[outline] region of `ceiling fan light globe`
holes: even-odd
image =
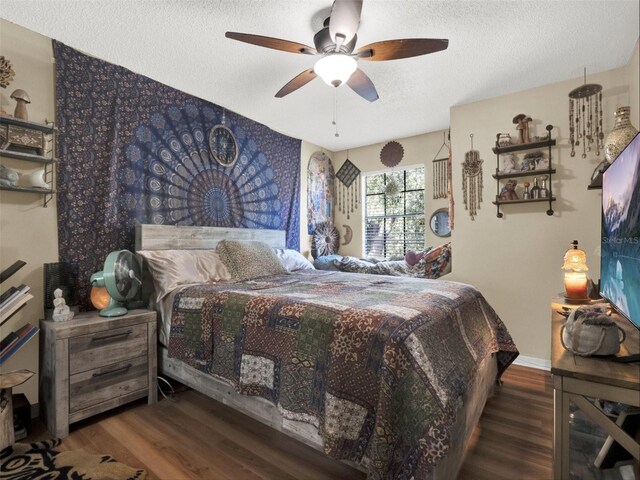
[[[357,68],[357,61],[351,56],[339,53],[327,55],[318,60],[314,67],[314,72],[323,79],[324,82],[328,85],[337,87],[347,82],[353,73]]]

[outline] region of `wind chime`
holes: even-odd
[[[447,145],[444,137],[445,133],[443,131],[443,143],[442,145],[436,154],[433,161],[433,173],[432,177],[433,183],[433,199],[447,198],[448,168],[448,158],[437,159],[440,153]]]
[[[341,182],[337,186],[338,211],[347,216],[347,219],[350,219],[350,215],[354,210],[358,208],[359,196],[359,183],[360,170],[347,158],[336,174],[336,178]]]
[[[463,176],[463,199],[466,211],[468,210],[472,220],[475,220],[475,217],[482,201],[483,180],[482,169],[483,160],[480,159],[480,155],[478,151],[473,149],[473,134],[471,134],[471,150],[465,153],[465,160],[462,164]]]
[[[602,108],[602,86],[597,84],[586,84],[586,67],[584,70],[584,85],[576,88],[569,93],[569,117],[570,129],[571,157],[574,157],[576,153],[574,147],[579,146],[581,141],[583,148],[582,158],[586,158],[587,152],[592,150],[593,145],[596,150],[596,156],[600,156],[600,151],[603,147],[604,136],[602,122],[603,115]]]

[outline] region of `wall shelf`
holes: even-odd
[[[521,171],[510,173],[503,174],[497,173],[492,175],[493,178],[498,180],[503,179],[515,178],[524,177],[528,177],[547,174],[549,175],[557,173],[555,169],[546,169],[544,170],[537,170]]]
[[[56,192],[52,189],[44,189],[35,187],[17,186],[0,185],[0,190],[14,191],[34,193],[43,194],[53,194]]]
[[[36,130],[42,132],[46,134],[53,134],[57,130],[53,123],[39,123],[27,120],[18,119],[14,117],[6,116],[0,116],[0,124],[5,124],[19,126],[25,128]]]
[[[492,151],[497,154],[501,154],[520,151],[529,150],[539,148],[554,146],[556,145],[556,140],[550,138],[550,131],[548,128],[549,139],[537,142],[533,142],[503,146],[499,146],[496,141],[496,147],[492,147]]]
[[[498,218],[503,218],[504,214],[501,211],[501,206],[512,204],[518,204],[548,202],[549,207],[545,214],[552,216],[554,212],[551,204],[557,199],[553,196],[552,183],[552,177],[556,172],[552,164],[551,147],[556,145],[556,140],[551,137],[552,125],[547,125],[546,128],[548,137],[546,140],[506,146],[499,146],[498,141],[500,134],[496,135],[496,146],[491,149],[496,153],[496,173],[492,175],[496,182],[497,186],[496,195],[496,200],[492,203],[496,206]],[[549,179],[548,190],[548,196],[543,198],[539,198],[508,200],[499,200],[501,187],[500,180],[505,179],[532,177],[536,177],[539,175],[548,175]],[[500,156],[509,153],[530,150],[540,149],[543,148],[548,148],[549,169],[521,171],[500,174]]]
[[[50,158],[38,155],[16,151],[0,149],[0,157],[5,157],[17,159],[19,160],[35,162],[45,164],[50,164],[58,161],[56,158]]]
[[[43,124],[27,120],[23,120],[8,116],[0,116],[0,158],[9,158],[21,161],[44,164],[44,181],[51,187],[47,189],[29,186],[0,185],[0,190],[31,193],[43,195],[43,206],[46,207],[51,200],[55,192],[54,188],[55,166],[58,160],[55,156],[55,136],[57,130],[54,124],[47,122]]]

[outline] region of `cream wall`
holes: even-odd
[[[35,326],[43,315],[43,263],[54,262],[58,260],[57,235],[57,219],[55,198],[43,209],[43,195],[28,193],[0,191],[0,269],[4,269],[20,258],[28,264],[0,286],[0,291],[4,291],[11,286],[24,283],[30,286],[34,298],[19,312],[0,328],[0,338],[29,322]],[[28,105],[29,119],[37,122],[52,121],[54,117],[54,70],[51,40],[45,37],[6,21],[0,18],[0,54],[10,60],[16,73],[14,80],[6,89],[0,89],[0,103],[4,110],[12,114],[16,103],[9,96],[17,88],[24,89],[29,95],[32,103]],[[25,368],[38,373],[38,337],[34,338],[0,368],[1,373]],[[15,393],[24,392],[32,405],[38,402],[38,381],[36,375],[23,385],[14,389]],[[2,158],[1,164],[26,172],[42,165]]]
[[[453,175],[456,206],[455,229],[452,242],[454,261],[451,279],[473,284],[479,288],[510,330],[523,356],[541,359],[548,364],[550,356],[550,298],[563,290],[561,268],[563,255],[572,240],[577,239],[586,252],[591,277],[597,280],[599,275],[600,213],[601,194],[599,190],[587,190],[591,173],[603,155],[597,158],[593,152],[584,160],[578,152],[574,158],[570,156],[568,112],[568,92],[583,83],[582,77],[466,105],[452,107],[450,111],[453,155]],[[549,204],[512,205],[504,208],[504,218],[498,220],[493,202],[496,194],[496,182],[491,176],[496,170],[496,157],[491,151],[498,132],[517,133],[511,120],[517,113],[525,113],[533,118],[532,135],[543,135],[546,123],[555,126],[552,133],[558,142],[552,151],[554,167],[558,170],[553,180],[553,192],[558,200],[552,205],[556,213],[550,217],[545,214]],[[470,150],[470,133],[474,133],[474,145],[484,161],[484,193],[482,207],[474,222],[462,206],[461,167],[465,152]],[[629,104],[629,90],[626,66],[618,69],[588,76],[588,82],[603,85],[604,127],[606,133],[614,126],[614,109]]]
[[[425,169],[425,210],[426,222],[430,217],[432,212],[439,208],[446,207],[448,203],[446,199],[433,200],[432,171],[432,162],[443,143],[445,132],[440,131],[406,138],[396,139],[404,148],[404,155],[400,164],[394,168],[396,170],[411,166],[424,165]],[[362,171],[360,179],[361,184],[360,193],[363,198],[364,186],[363,174],[369,172],[391,171],[391,169],[384,166],[380,160],[380,152],[386,142],[339,152],[333,155],[335,170],[339,169],[347,158]],[[345,230],[343,225],[350,225],[353,231],[353,238],[350,244],[340,247],[339,254],[362,257],[364,253],[363,242],[364,211],[360,200],[358,207],[348,220],[346,215],[336,211],[335,222],[343,236]],[[425,233],[425,244],[429,246],[445,243],[449,239],[436,237],[428,227]],[[447,158],[448,152],[445,146],[436,158]]]

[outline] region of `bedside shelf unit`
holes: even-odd
[[[556,145],[556,140],[551,138],[552,125],[547,125],[548,139],[543,141],[504,146],[499,146],[498,142],[499,134],[496,137],[496,146],[492,149],[496,156],[496,173],[491,176],[496,179],[497,187],[496,199],[493,203],[497,208],[497,218],[503,218],[503,214],[500,210],[500,205],[549,202],[549,208],[546,213],[550,216],[554,213],[552,208],[552,204],[557,198],[553,196],[552,183],[552,177],[556,172],[552,165],[551,147]],[[510,200],[499,200],[500,190],[500,180],[507,179],[529,177],[535,177],[539,175],[548,175],[549,179],[548,189],[549,191],[549,196],[545,198]],[[500,155],[503,154],[521,151],[540,149],[546,147],[548,150],[549,168],[544,170],[534,170],[522,171],[500,174]]]
[[[67,322],[40,321],[40,394],[41,410],[45,423],[51,434],[59,438],[68,436],[70,424],[146,396],[150,405],[157,402],[157,312],[149,310],[131,310],[125,316],[109,318],[100,317],[97,311],[82,313]]]
[[[17,160],[42,164],[45,166],[45,181],[52,187],[48,189],[24,186],[0,185],[0,190],[33,193],[44,195],[44,202],[42,206],[46,207],[55,192],[53,188],[54,164],[59,160],[54,157],[56,127],[51,123],[39,123],[6,116],[0,116],[0,157],[11,158]]]

